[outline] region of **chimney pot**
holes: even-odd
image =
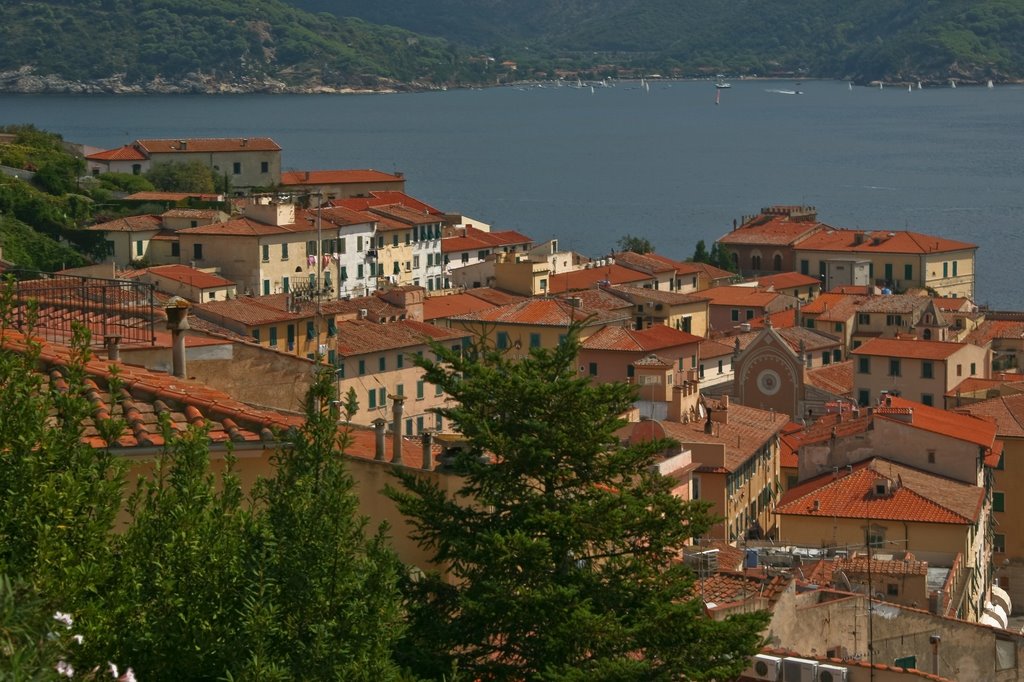
[[[384,418],[378,418],[372,421],[375,434],[375,461],[385,461],[385,429],[387,422]]]
[[[186,378],[186,360],[184,332],[190,329],[187,318],[190,305],[188,301],[175,295],[166,303],[165,312],[167,316],[167,328],[172,334],[172,372],[175,377]]]
[[[405,396],[396,395],[391,396],[393,409],[392,441],[392,455],[391,464],[402,464],[401,454],[402,446],[401,424],[404,408]]]
[[[433,470],[433,460],[431,447],[432,445],[432,434],[428,431],[422,432],[422,445],[423,449],[422,458],[422,470],[429,471]]]
[[[116,335],[109,335],[104,337],[104,344],[107,348],[108,354],[108,360],[113,361],[120,361],[119,346],[121,337]]]

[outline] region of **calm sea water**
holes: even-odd
[[[1018,272],[1024,257],[1020,244],[1024,213],[1024,87],[905,89],[848,88],[844,82],[802,82],[800,96],[772,91],[795,89],[793,82],[740,81],[722,93],[719,106],[711,83],[654,82],[648,91],[631,82],[607,88],[504,88],[410,94],[347,96],[141,96],[137,97],[0,95],[0,123],[31,122],[82,143],[110,148],[140,137],[271,136],[283,146],[286,169],[364,168],[406,172],[409,192],[446,211],[461,212],[504,229],[517,229],[538,241],[557,236],[563,245],[596,257],[607,253],[624,233],[648,237],[666,256],[685,257],[699,238],[709,243],[730,229],[733,220],[774,202],[815,204],[823,221],[842,227],[917,230],[979,243],[978,300],[996,306],[1022,308]]]

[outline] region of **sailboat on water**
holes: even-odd
[[[987,82],[987,88],[991,88],[990,89],[994,87],[993,81],[990,78]]]
[[[852,82],[848,82],[848,88],[851,92],[853,89],[853,84]]]
[[[956,82],[955,80],[951,80],[950,83],[952,89],[956,89]]]

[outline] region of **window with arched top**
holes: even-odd
[[[923,332],[923,340],[931,340],[932,336],[932,333],[930,329],[925,329]]]
[[[778,272],[782,270],[782,258],[781,254],[776,253],[773,258],[773,265],[774,271]]]
[[[751,256],[751,269],[756,271],[761,269],[761,257],[758,253]]]

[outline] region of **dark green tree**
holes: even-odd
[[[647,254],[655,251],[654,245],[647,239],[642,237],[631,235],[625,235],[616,242],[617,249],[621,252],[629,251],[640,254]]]
[[[713,245],[707,261],[709,264],[729,272],[736,272],[736,267],[730,254],[725,248],[720,246],[716,241]]]
[[[176,192],[205,193],[214,193],[218,179],[210,167],[199,161],[177,162],[168,161],[154,164],[145,174],[145,178],[150,181],[157,190]]]
[[[708,263],[710,256],[707,250],[704,240],[699,240],[696,245],[694,253],[691,259],[693,262]]]
[[[478,345],[465,355],[437,346],[438,361],[419,359],[428,379],[453,396],[456,406],[439,410],[467,440],[467,450],[454,463],[465,479],[453,497],[415,472],[399,473],[401,487],[388,492],[415,527],[415,537],[438,565],[450,567],[451,581],[432,574],[405,586],[411,619],[402,661],[421,674],[440,677],[454,665],[471,679],[629,680],[732,679],[760,645],[765,614],[747,614],[718,623],[703,616],[703,602],[692,597],[693,578],[678,557],[688,538],[703,533],[712,521],[706,502],[684,503],[670,493],[671,482],[650,468],[671,443],[664,441],[623,447],[615,432],[625,424],[619,416],[634,402],[634,388],[622,383],[592,384],[574,371],[579,340],[576,330],[555,350],[535,350],[519,363]]]

